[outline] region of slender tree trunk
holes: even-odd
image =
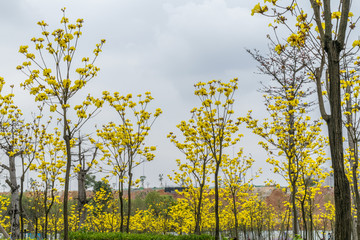
[[[129,177],[128,181],[129,179],[128,186],[128,204],[127,215],[126,232],[129,233],[130,220],[131,210],[131,194],[132,178],[133,175],[129,168]]]
[[[309,240],[313,240],[314,238],[314,227],[313,218],[312,203],[310,198],[309,202],[309,206],[310,210],[309,212],[310,224],[309,222],[310,228],[310,236]]]
[[[68,220],[68,203],[69,183],[70,179],[71,161],[71,155],[70,138],[67,134],[66,136],[64,136],[66,146],[67,156],[67,161],[65,178],[65,182],[64,197],[63,201],[64,205],[63,207],[64,227],[64,240],[68,240],[68,227],[69,229]]]
[[[78,173],[78,205],[79,223],[79,229],[81,229],[84,224],[86,219],[87,211],[85,207],[84,207],[87,202],[86,195],[85,181],[86,171],[85,172],[82,168]]]
[[[24,237],[24,217],[22,200],[23,196],[23,187],[24,179],[24,175],[22,175],[20,181],[20,192],[19,201],[20,215],[20,219],[21,225],[20,223],[21,228],[20,233],[21,231],[20,238],[23,239]]]
[[[54,229],[55,227],[55,234],[54,232],[55,236],[55,239],[57,239],[57,222],[55,219]]]
[[[47,211],[46,210],[45,217],[45,223],[44,234],[44,238],[47,239],[48,229],[48,216],[49,212]]]
[[[293,216],[293,232],[294,236],[298,234],[299,234],[299,230],[298,213],[296,205],[296,199],[297,187],[296,182],[297,184],[298,169],[293,169],[291,166],[297,164],[293,161],[296,161],[296,149],[294,137],[295,135],[295,117],[293,112],[295,108],[291,105],[289,105],[288,108],[289,119],[288,120],[289,132],[288,130],[289,138],[289,148],[287,149],[288,153],[287,152],[288,164],[288,174],[292,189],[291,190],[291,197]],[[288,100],[292,101],[294,100],[294,96],[290,96]]]
[[[235,226],[235,235],[236,239],[239,239],[238,224],[237,212],[236,199],[236,193],[231,194],[234,196],[232,196],[233,204],[232,202],[233,206],[233,209],[235,225],[234,228]]]
[[[299,234],[299,233],[298,225],[299,227],[298,219],[298,213],[296,205],[296,183],[293,183],[292,186],[291,199],[292,206],[293,218],[293,234],[295,235]]]
[[[353,189],[352,187],[353,197],[353,201],[354,199],[356,210],[357,208],[356,215],[356,220],[354,217],[353,226],[353,240],[357,240],[360,239],[360,221],[357,220],[360,219],[360,197],[358,187],[358,178],[357,174],[358,166],[358,150],[356,133],[355,133],[353,128],[354,124],[352,118],[352,114],[350,115],[346,115],[347,123],[347,124],[351,124],[351,126],[347,128],[347,135],[350,152],[351,153],[353,154],[353,159],[351,158],[349,159],[350,165],[352,171]],[[351,96],[346,102],[346,110],[352,113],[352,101]],[[346,89],[346,93],[351,95],[351,91],[349,86]]]
[[[201,227],[200,229],[201,221],[201,217],[202,199],[204,188],[203,190],[204,186],[205,185],[201,184],[199,190],[199,198],[196,211],[195,218],[195,228],[194,233],[198,235],[202,234],[201,233]]]
[[[326,50],[328,54],[328,60],[330,84],[330,88],[329,97],[331,114],[327,121],[331,154],[332,165],[334,172],[334,187],[335,209],[335,240],[340,240],[351,239],[351,198],[349,181],[346,176],[344,167],[343,148],[342,123],[341,98],[340,79],[339,54],[342,49],[339,49],[338,42],[328,40]]]
[[[15,156],[9,156],[9,170],[10,180],[7,180],[8,185],[10,186],[11,192],[11,201],[10,206],[11,206],[10,210],[11,218],[11,238],[14,239],[18,239],[21,237],[20,234],[20,224],[19,217],[20,213],[19,208],[19,187],[17,183],[16,175]]]
[[[119,182],[119,195],[120,211],[120,232],[123,232],[124,220],[124,210],[123,193],[123,182]]]
[[[38,231],[38,219],[39,218],[35,217],[35,239],[37,239]]]
[[[305,205],[304,201],[301,201],[301,206],[302,214],[303,222],[304,232],[303,236],[304,240],[308,239],[308,232],[307,228],[306,215],[305,206],[303,205]]]
[[[43,235],[47,240],[47,235],[48,219],[48,214],[50,210],[51,207],[48,208],[48,194],[49,186],[47,181],[45,184],[45,188],[43,193],[44,195],[44,199],[43,204],[44,208],[45,220],[43,230]]]
[[[215,179],[215,240],[220,240],[220,229],[219,212],[219,187],[218,178],[219,168],[220,166],[219,162],[216,162]]]
[[[66,148],[67,161],[66,165],[65,182],[63,205],[63,209],[64,229],[64,240],[69,240],[68,231],[69,231],[68,216],[68,197],[70,180],[71,162],[72,164],[71,148],[70,144],[71,138],[70,134],[69,125],[67,121],[67,113],[66,108],[63,108],[63,125],[64,123],[63,130],[63,137],[65,142]],[[68,101],[64,100],[64,104],[68,103],[66,102]]]

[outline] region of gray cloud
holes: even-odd
[[[157,157],[153,163],[146,164],[147,181],[153,181],[156,186],[158,173],[168,174],[175,166],[175,159],[182,157],[175,147],[166,140],[166,133],[176,130],[176,124],[190,117],[189,110],[200,103],[193,94],[193,84],[199,81],[206,81],[214,79],[228,80],[235,77],[239,77],[238,114],[243,115],[250,109],[263,111],[261,95],[256,92],[260,76],[252,74],[256,69],[255,63],[246,52],[244,48],[255,48],[266,49],[266,33],[271,31],[266,28],[268,20],[257,16],[250,16],[252,1],[224,0],[186,0],[180,1],[158,0],[151,1],[137,0],[23,0],[19,1],[1,1],[0,6],[0,17],[2,32],[0,48],[2,55],[0,59],[0,73],[8,82],[18,84],[26,77],[14,69],[24,60],[18,53],[19,45],[30,44],[30,38],[41,33],[36,21],[44,20],[50,24],[50,29],[57,28],[62,15],[61,8],[67,6],[67,15],[72,22],[78,18],[84,18],[85,22],[82,38],[79,47],[79,57],[89,56],[95,44],[102,38],[108,39],[96,64],[101,68],[100,76],[92,82],[81,96],[89,92],[98,96],[103,90],[118,91],[123,94],[130,93],[134,94],[151,91],[155,99],[154,105],[163,109],[164,113],[154,126],[149,141],[152,145],[158,145]],[[249,134],[242,145],[246,152],[256,152],[257,162],[256,166],[264,165],[265,157],[256,144],[257,138]],[[34,106],[29,96],[21,90],[16,89],[17,103],[25,109],[30,109]],[[98,122],[115,119],[115,115],[104,109]],[[89,132],[94,130],[89,124]],[[137,172],[142,175],[142,168]]]

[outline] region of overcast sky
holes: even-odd
[[[267,27],[269,20],[260,16],[250,16],[253,1],[241,0],[75,0],[68,1],[51,0],[15,0],[11,1],[0,1],[1,36],[0,41],[0,76],[4,77],[7,83],[17,85],[25,79],[24,75],[15,69],[24,59],[18,52],[20,45],[31,45],[30,38],[41,35],[41,30],[36,23],[40,20],[47,22],[50,30],[60,27],[59,23],[62,16],[61,8],[65,7],[70,21],[74,21],[78,18],[84,18],[83,35],[79,44],[79,57],[89,56],[96,43],[104,37],[107,41],[96,64],[101,68],[100,74],[84,90],[100,97],[102,90],[117,91],[123,94],[131,93],[136,94],[150,91],[155,99],[153,103],[154,108],[160,107],[164,112],[151,130],[149,143],[158,147],[154,161],[137,170],[137,178],[144,173],[151,186],[159,186],[158,175],[162,173],[167,176],[176,167],[175,159],[183,156],[165,137],[170,132],[176,132],[176,125],[182,120],[188,120],[190,116],[189,111],[195,106],[199,106],[199,101],[193,94],[194,90],[193,86],[195,82],[216,79],[227,81],[235,77],[239,78],[239,88],[236,98],[236,116],[243,116],[252,108],[255,116],[265,117],[262,102],[262,94],[258,92],[260,78],[264,81],[264,77],[256,74],[256,64],[246,52],[244,48],[266,50],[267,46],[266,36],[271,30]],[[266,178],[273,177],[265,163],[266,154],[257,144],[258,139],[247,130],[241,129],[246,134],[240,143],[247,154],[252,154],[256,161],[253,172],[262,166],[265,174],[255,183],[261,184]],[[35,105],[24,90],[16,89],[16,101],[27,114]],[[111,109],[104,109],[96,121],[116,121],[115,115],[110,114]],[[87,126],[88,131],[93,131],[92,126]],[[166,180],[167,185],[172,185],[170,181]]]

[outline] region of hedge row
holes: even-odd
[[[115,232],[117,233],[111,232],[112,233],[91,232],[71,232],[69,235],[70,240],[211,240],[215,239],[212,236],[208,235],[177,235],[179,236],[171,235],[149,234],[136,234],[134,233],[130,234]]]

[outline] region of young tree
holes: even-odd
[[[247,158],[243,156],[243,149],[240,149],[236,157],[231,158],[226,155],[224,156],[222,166],[221,166],[224,177],[225,194],[224,198],[228,201],[229,207],[232,213],[233,213],[235,236],[236,239],[240,239],[239,232],[239,221],[238,217],[241,205],[246,199],[249,195],[249,192],[254,189],[250,183],[253,181],[253,176],[249,177],[246,181],[246,175],[249,169],[251,168],[254,161],[252,158]]]
[[[260,72],[272,78],[272,84],[267,85],[263,84],[262,92],[264,93],[265,103],[271,120],[267,119],[261,124],[250,115],[242,119],[254,133],[266,140],[258,143],[269,153],[268,162],[274,166],[273,173],[280,173],[288,183],[291,193],[291,204],[293,216],[293,230],[294,236],[299,234],[299,214],[296,201],[299,193],[299,188],[303,188],[306,181],[305,177],[317,177],[324,178],[321,169],[321,165],[326,161],[324,149],[326,144],[324,138],[320,135],[321,131],[321,123],[317,121],[310,122],[310,116],[305,116],[313,104],[308,102],[308,99],[314,91],[307,86],[311,80],[307,78],[306,66],[310,61],[306,53],[296,47],[289,47],[277,52],[273,49],[268,56],[264,57],[257,52],[255,53],[249,52],[260,64],[259,68]],[[285,160],[279,161],[279,160],[283,155]]]
[[[211,156],[211,152],[206,143],[202,141],[202,136],[197,130],[196,124],[192,118],[187,122],[183,121],[177,126],[180,130],[185,138],[183,143],[178,141],[176,136],[171,132],[168,137],[182,153],[186,156],[186,160],[182,162],[178,159],[176,160],[179,171],[173,171],[175,175],[174,177],[168,177],[177,184],[180,184],[184,187],[186,187],[186,191],[179,193],[185,196],[189,196],[193,205],[193,210],[195,222],[194,234],[201,234],[201,217],[204,206],[203,201],[205,194],[204,192],[208,190],[210,180],[210,176],[213,172],[214,165]]]
[[[74,172],[77,173],[78,187],[78,204],[77,209],[79,216],[79,230],[83,227],[86,218],[87,210],[84,206],[90,201],[86,195],[86,179],[89,179],[89,173],[93,166],[97,164],[97,160],[96,159],[98,147],[97,147],[95,142],[89,137],[91,144],[95,146],[93,147],[86,146],[85,137],[80,136],[80,133],[77,142],[78,151],[77,156],[77,160],[74,159],[74,163],[78,163],[74,169]]]
[[[47,133],[40,141],[41,147],[36,154],[36,158],[38,162],[37,165],[33,164],[29,167],[38,172],[41,179],[42,195],[41,199],[44,216],[44,222],[43,233],[46,239],[48,232],[49,214],[55,202],[58,184],[64,184],[63,171],[64,167],[66,163],[66,152],[65,143],[63,139],[61,139],[61,133],[58,129],[54,129],[54,133]]]
[[[11,196],[11,203],[10,207],[11,221],[11,238],[16,239],[21,238],[20,225],[20,204],[19,185],[17,180],[16,163],[15,161],[17,157],[24,153],[28,148],[27,146],[30,129],[29,124],[25,123],[20,109],[14,104],[13,100],[14,94],[11,93],[4,96],[0,94],[0,110],[1,114],[0,119],[0,148],[8,158],[8,164],[1,164],[0,167],[8,171],[8,177],[5,182],[10,186]],[[5,83],[1,77],[0,79],[0,92]]]
[[[194,125],[193,131],[189,131],[189,137],[195,137],[199,134],[201,141],[204,142],[207,147],[210,151],[210,155],[214,162],[215,203],[215,240],[220,239],[219,197],[219,173],[225,152],[226,148],[236,144],[239,140],[239,138],[232,138],[234,134],[238,131],[239,122],[234,122],[232,118],[233,112],[234,95],[237,88],[237,79],[233,79],[228,83],[224,83],[220,81],[213,80],[206,83],[200,82],[195,85],[195,95],[197,95],[201,101],[202,106],[198,108],[194,108],[191,112]]]
[[[83,66],[76,69],[75,73],[72,72],[72,65],[79,39],[82,33],[83,19],[78,19],[75,24],[69,24],[69,20],[65,15],[65,9],[62,10],[64,14],[61,23],[64,29],[56,29],[50,34],[47,30],[48,25],[44,21],[38,22],[42,30],[43,37],[35,38],[31,39],[34,43],[39,59],[36,59],[34,53],[29,52],[28,46],[20,46],[19,52],[25,56],[28,60],[16,68],[25,73],[29,78],[20,85],[29,90],[31,94],[35,96],[35,101],[45,102],[50,108],[50,112],[57,112],[63,128],[62,133],[65,142],[67,159],[66,168],[64,196],[64,239],[68,240],[68,199],[69,183],[72,160],[72,155],[71,150],[73,146],[75,135],[78,131],[94,114],[102,105],[104,101],[91,97],[89,94],[84,101],[71,109],[72,98],[82,89],[95,77],[100,69],[93,65],[105,41],[101,39],[101,43],[97,44],[94,53],[95,57],[91,61],[86,57],[82,58]],[[76,116],[71,121],[71,116]],[[53,69],[49,68],[53,63]],[[74,115],[71,114],[73,109]],[[45,57],[49,55],[49,59]]]
[[[39,110],[38,114],[33,114],[33,121],[27,124],[26,125],[26,136],[23,140],[23,144],[26,146],[20,155],[21,159],[21,164],[20,187],[20,194],[19,199],[21,230],[21,240],[24,236],[24,208],[23,204],[24,188],[25,177],[28,172],[34,169],[33,164],[37,157],[39,153],[43,148],[44,140],[47,135],[47,128],[51,121],[51,118],[44,124],[41,123],[43,117],[42,113],[43,109],[43,106],[38,106]]]
[[[142,163],[141,158],[137,160],[137,156],[143,156],[146,161],[151,161],[156,156],[151,152],[156,150],[156,146],[145,146],[145,140],[153,124],[157,118],[162,112],[158,107],[153,114],[147,110],[148,105],[153,99],[150,92],[146,92],[144,97],[139,93],[137,102],[132,100],[132,95],[120,96],[117,91],[111,97],[110,93],[105,91],[102,96],[117,113],[120,119],[120,124],[111,122],[96,132],[104,144],[100,146],[100,150],[104,153],[104,158],[108,160],[108,164],[113,166],[111,173],[119,177],[119,193],[121,220],[121,232],[123,224],[123,205],[122,201],[123,187],[124,180],[126,179],[128,184],[128,206],[127,213],[126,232],[129,232],[130,217],[131,211],[131,188],[134,184],[133,177],[133,169],[137,166]]]
[[[360,46],[360,42],[357,40],[351,45],[349,36],[355,27],[357,20],[354,23],[351,18],[353,15],[350,11],[352,0],[347,0],[339,1],[335,11],[332,11],[330,0],[308,0],[312,8],[312,14],[306,14],[303,10],[304,6],[303,2],[295,0],[283,5],[278,0],[271,1],[273,13],[268,15],[274,17],[277,24],[284,24],[290,31],[290,36],[286,39],[290,45],[306,49],[313,59],[313,63],[308,66],[308,70],[312,73],[316,81],[320,112],[328,127],[329,141],[330,145],[332,166],[334,170],[335,204],[336,215],[335,232],[335,240],[351,239],[351,199],[349,182],[345,174],[343,147],[342,122],[341,101],[341,88],[340,63],[345,59],[344,56],[352,52],[353,47]],[[330,114],[326,112],[323,98],[322,79],[326,71],[324,83],[328,86],[328,91],[330,110]],[[268,7],[259,3],[252,9],[252,14],[257,13],[267,15]],[[296,24],[294,27],[290,26],[287,20],[289,16],[296,19]],[[279,43],[278,48],[284,47]]]

